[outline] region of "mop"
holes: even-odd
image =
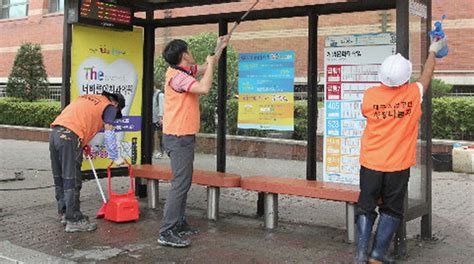
[[[98,218],[103,218],[105,215],[105,211],[107,203],[107,201],[98,178],[98,176],[92,161],[91,158],[91,150],[88,146],[84,148],[85,153],[87,157],[92,170],[97,184],[102,198],[103,200],[103,204],[101,208],[97,211],[96,216]]]
[[[233,26],[229,32],[228,35],[231,36],[234,31],[241,22],[241,21],[245,19],[245,18],[254,8],[259,2],[261,0],[257,0],[240,18],[236,21],[235,21]],[[221,54],[217,54],[222,44],[216,46],[214,52],[213,52],[209,55],[219,55]]]

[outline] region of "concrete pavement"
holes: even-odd
[[[279,196],[279,227],[273,231],[263,230],[263,221],[255,216],[257,194],[238,189],[225,189],[221,191],[220,213],[221,219],[217,222],[206,221],[206,192],[204,187],[194,185],[190,191],[187,213],[190,222],[202,232],[192,238],[192,246],[187,249],[177,249],[162,247],[156,242],[163,204],[169,185],[160,183],[160,207],[156,210],[146,210],[146,201],[141,201],[141,213],[139,222],[118,224],[98,219],[98,231],[86,234],[66,234],[57,219],[49,160],[48,144],[43,142],[0,140],[0,180],[14,177],[14,171],[23,171],[26,179],[22,181],[0,181],[0,263],[58,263],[75,262],[98,263],[351,263],[355,245],[345,243],[345,204],[299,197]],[[419,220],[408,222],[408,259],[402,263],[471,263],[474,259],[474,225],[472,220],[474,215],[474,175],[454,173],[441,173],[433,172],[433,231],[435,239],[431,241],[418,240]],[[269,175],[305,178],[305,163],[297,161],[228,157],[226,170],[243,175]],[[82,208],[86,214],[93,216],[102,203],[94,181],[84,182],[82,194]],[[215,156],[199,154],[196,158],[195,168],[210,170],[215,169]],[[114,186],[124,191],[128,188],[128,178],[114,178]],[[12,189],[39,188],[43,189],[16,191]],[[159,163],[168,163],[167,159],[153,160]],[[104,188],[106,183],[101,179]]]

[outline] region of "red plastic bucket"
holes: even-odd
[[[122,222],[135,221],[139,219],[139,205],[135,195],[133,174],[131,165],[126,161],[128,165],[130,180],[130,188],[128,192],[123,194],[118,194],[112,191],[111,184],[111,166],[113,165],[113,161],[107,168],[108,182],[108,190],[109,198],[105,207],[105,214],[104,219],[115,222]]]

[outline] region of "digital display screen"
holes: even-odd
[[[80,0],[79,3],[79,13],[78,22],[81,23],[113,28],[132,31],[133,29],[132,21],[133,15],[132,11],[130,7],[123,6],[112,3],[110,1],[90,0]]]

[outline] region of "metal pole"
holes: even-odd
[[[267,229],[273,229],[277,227],[278,223],[278,194],[268,193],[264,193],[265,208],[264,227]]]
[[[74,5],[72,7],[70,1],[64,1],[64,7],[65,13],[64,11],[63,42],[62,69],[62,77],[61,106],[63,110],[70,102],[70,93],[71,87],[70,83],[71,69],[71,55],[72,33],[72,24],[69,23],[69,14],[70,16],[69,8],[74,9]]]
[[[346,221],[347,239],[348,243],[352,243],[355,241],[356,235],[355,218],[356,204],[350,203],[346,203]]]
[[[142,130],[141,153],[141,164],[151,164],[152,160],[153,144],[149,144],[153,139],[152,116],[152,101],[154,89],[154,61],[155,39],[155,29],[152,24],[154,14],[153,10],[146,10],[146,18],[149,23],[145,25],[144,30],[143,68],[143,78],[142,85],[143,89],[142,98]],[[136,187],[137,195],[142,198],[147,196],[146,185],[142,184],[141,179],[137,178],[136,181]]]
[[[397,52],[404,56],[405,58],[409,59],[409,1],[403,0],[397,0],[396,3],[396,44]]]
[[[147,180],[147,188],[148,208],[152,209],[156,209],[158,207],[159,201],[159,180]]]
[[[226,172],[226,116],[227,94],[227,60],[226,49],[224,49],[221,55],[218,65],[218,97],[217,112],[218,116],[217,131],[217,171],[222,172]],[[227,21],[223,20],[219,20],[219,36],[227,35],[228,28]]]
[[[421,235],[422,239],[432,239],[432,168],[432,161],[431,157],[432,153],[432,122],[431,124],[432,116],[431,112],[432,108],[432,92],[431,87],[426,91],[425,97],[423,101],[425,105],[424,114],[424,125],[423,127],[425,131],[421,135],[426,135],[425,164],[426,181],[425,182],[426,200],[425,200],[429,213],[422,216],[421,221]],[[427,8],[427,18],[425,21],[425,32],[422,32],[423,36],[427,41],[425,43],[425,47],[421,48],[425,50],[422,60],[422,61],[426,59],[428,52],[429,47],[429,43],[428,38],[426,33],[431,31],[432,15],[432,0],[425,0]]]
[[[207,198],[208,202],[207,215],[209,220],[218,220],[219,204],[220,188],[218,187],[209,186],[207,189]]]
[[[308,74],[307,72],[308,80],[307,92],[308,96],[307,107],[308,111],[307,130],[308,139],[307,140],[307,161],[306,180],[316,180],[316,152],[317,140],[316,136],[317,124],[317,116],[318,112],[317,105],[317,40],[318,16],[313,10],[310,10],[308,18]]]
[[[409,1],[403,0],[396,0],[396,40],[397,52],[404,56],[405,58],[409,59]],[[405,257],[407,253],[406,246],[406,217],[403,217],[401,221],[395,236],[394,241],[394,251],[395,255],[399,258]],[[405,196],[404,203],[404,215],[406,216],[408,211],[408,191]]]

